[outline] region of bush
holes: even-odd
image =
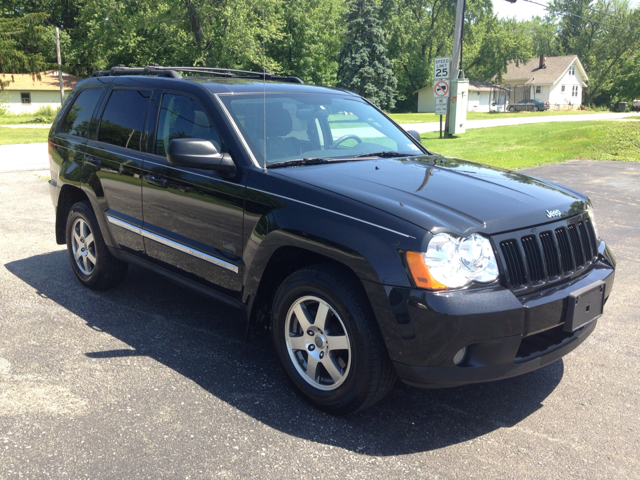
[[[34,117],[33,123],[52,123],[57,115],[59,108],[54,110],[51,106],[45,106],[41,107],[33,113]]]
[[[598,105],[590,104],[589,106],[589,110],[591,110],[595,112],[606,112],[610,111],[610,110],[609,106],[605,105]]]

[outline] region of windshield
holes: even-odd
[[[358,158],[371,154],[389,153],[408,156],[422,153],[418,147],[400,130],[374,108],[360,99],[336,94],[280,94],[261,95],[220,95],[221,99],[231,114],[258,162],[262,165],[266,156],[266,165],[301,159],[345,159]],[[266,130],[264,121],[266,115]]]

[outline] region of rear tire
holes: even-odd
[[[304,398],[318,408],[335,415],[351,414],[366,408],[380,400],[388,393],[395,383],[397,375],[389,357],[372,310],[361,286],[343,270],[332,266],[319,265],[298,270],[284,280],[275,296],[272,329],[276,351],[286,374]]]
[[[66,236],[67,250],[74,273],[82,284],[94,290],[101,290],[111,288],[122,282],[127,272],[128,264],[114,257],[108,250],[100,231],[96,217],[88,201],[81,201],[72,206],[66,223]]]

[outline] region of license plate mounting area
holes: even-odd
[[[601,280],[573,292],[567,297],[567,306],[566,319],[564,325],[564,331],[573,332],[579,329],[588,323],[600,317],[603,313],[604,297],[606,284]]]

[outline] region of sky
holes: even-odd
[[[526,20],[536,16],[544,17],[546,13],[544,7],[521,0],[517,0],[516,3],[510,3],[505,0],[493,0],[493,9],[499,18],[509,18],[514,17],[519,20]],[[630,4],[637,7],[640,6],[640,0],[630,0]],[[548,0],[534,0],[538,3],[548,4]]]
[[[499,18],[509,18],[514,17],[520,20],[526,20],[536,16],[544,17],[546,10],[541,6],[521,0],[519,0],[515,3],[510,3],[505,0],[493,0],[493,9]],[[548,3],[547,0],[535,0],[539,3]]]

